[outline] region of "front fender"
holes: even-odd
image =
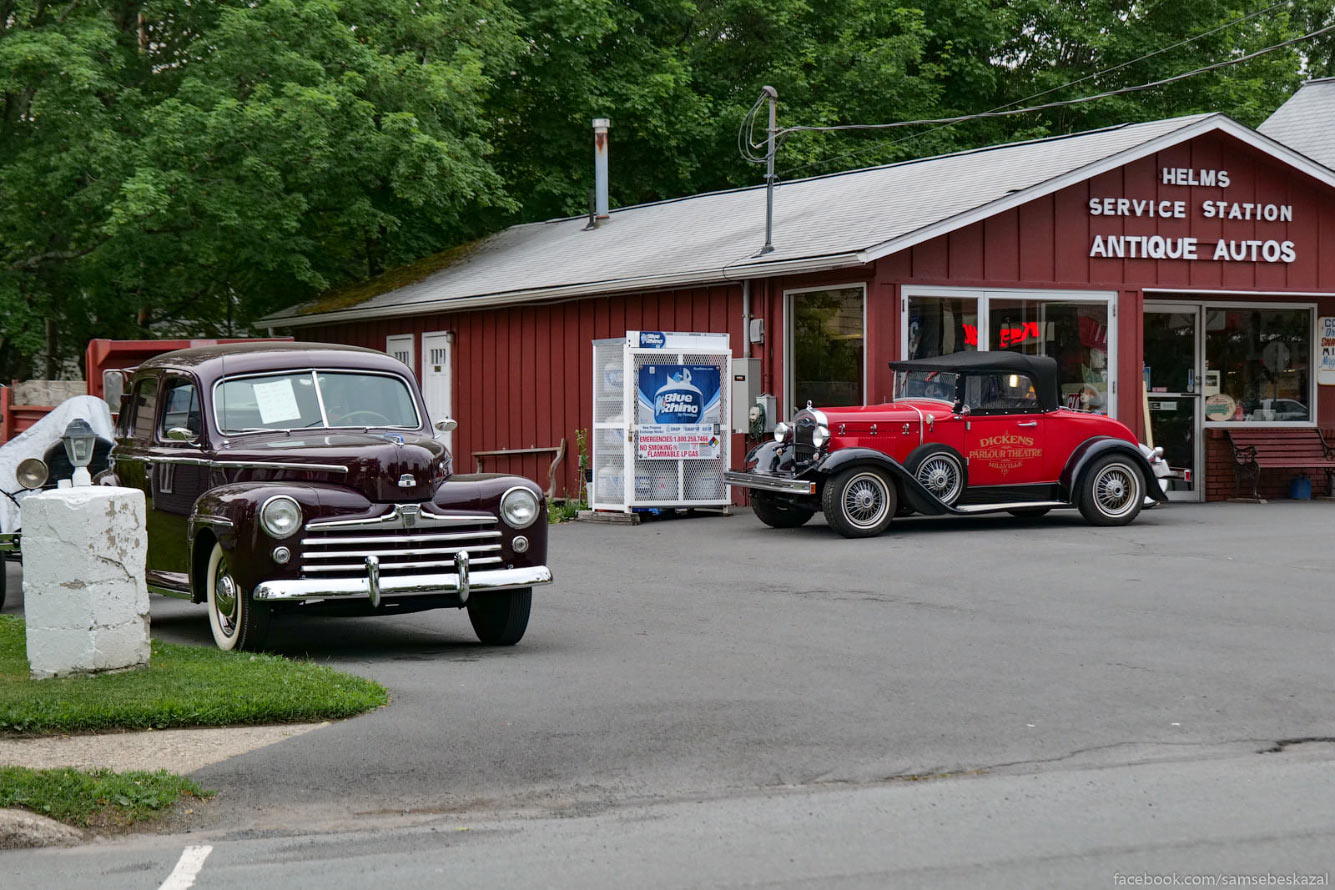
[[[899,462],[879,451],[873,449],[856,447],[842,449],[832,452],[814,468],[823,478],[843,470],[858,466],[873,466],[890,474],[899,483],[899,488],[909,505],[923,515],[942,515],[953,511],[932,494]]]
[[[1075,504],[1077,483],[1084,471],[1094,460],[1107,454],[1115,452],[1131,459],[1139,469],[1145,482],[1145,494],[1159,502],[1168,500],[1147,460],[1136,446],[1122,439],[1101,436],[1086,440],[1073,450],[1060,476],[1059,481],[1068,499]]]
[[[282,566],[272,559],[273,548],[281,544],[291,544],[293,537],[281,542],[264,532],[259,519],[259,510],[270,497],[281,494],[293,498],[301,507],[306,521],[336,512],[364,511],[372,507],[369,500],[355,492],[320,485],[286,482],[260,481],[225,484],[209,490],[196,501],[188,521],[188,544],[192,601],[202,602],[205,597],[203,574],[214,539],[227,551],[231,571],[243,589],[251,589],[263,580],[299,575],[296,559]]]

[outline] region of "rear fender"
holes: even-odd
[[[1061,474],[1059,482],[1068,500],[1075,504],[1078,484],[1083,473],[1094,460],[1111,453],[1116,453],[1129,459],[1140,471],[1145,484],[1145,494],[1157,501],[1167,501],[1167,496],[1161,488],[1151,467],[1139,448],[1125,440],[1109,437],[1095,437],[1082,442],[1071,454]]]

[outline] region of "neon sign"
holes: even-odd
[[[1012,345],[1024,342],[1032,338],[1037,338],[1041,335],[1038,322],[1025,322],[1019,327],[1002,328],[998,331],[1000,348],[1005,348]]]

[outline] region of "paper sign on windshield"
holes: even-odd
[[[300,419],[301,413],[294,392],[291,379],[283,378],[275,381],[253,384],[253,390],[262,422],[266,425]]]

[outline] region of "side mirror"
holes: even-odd
[[[457,419],[449,418],[445,418],[434,423],[434,427],[438,432],[447,433],[456,429],[458,425]]]
[[[971,409],[969,405],[962,402],[956,402],[952,409],[954,414],[963,416],[967,416],[971,413]]]
[[[193,444],[197,443],[198,439],[198,435],[188,428],[175,427],[168,430],[166,434],[166,438],[171,441],[185,442]]]

